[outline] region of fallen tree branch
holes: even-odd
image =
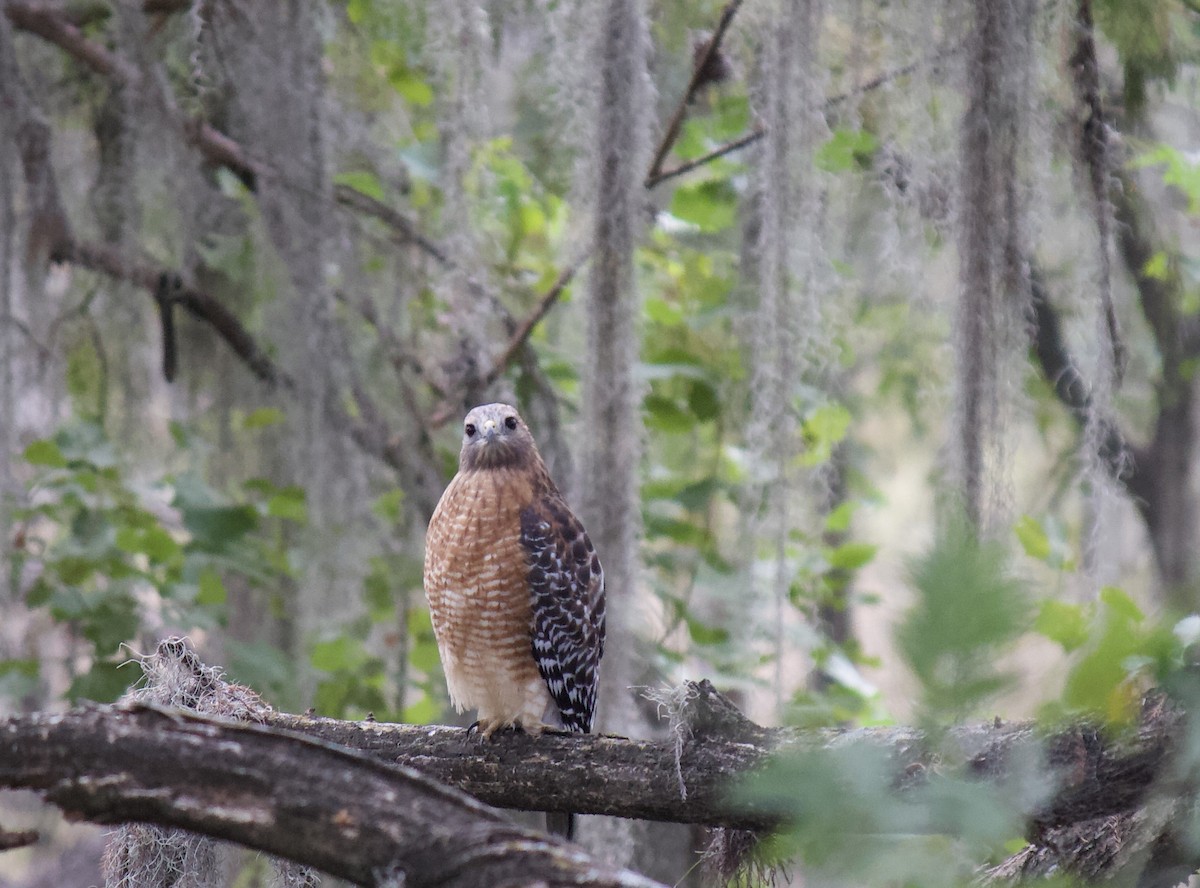
[[[728,800],[728,788],[775,753],[859,744],[874,745],[888,751],[899,784],[931,767],[934,754],[921,731],[905,727],[809,731],[761,728],[745,719],[709,682],[687,683],[682,719],[686,740],[678,757],[674,740],[637,740],[607,735],[500,735],[488,744],[458,728],[343,721],[270,713],[265,723],[356,749],[381,760],[407,765],[498,807],[593,814],[759,830],[777,826],[772,817],[750,807],[735,806]],[[941,748],[939,758],[963,761],[968,775],[1000,783],[1010,776],[1011,762],[1039,758],[1062,780],[1058,791],[1037,811],[1031,813],[1031,822],[1038,831],[1137,808],[1175,741],[1176,718],[1160,716],[1133,737],[1110,741],[1088,726],[1072,726],[1049,736],[1040,736],[1031,724],[959,726],[947,733],[953,756]]]
[[[482,802],[518,809],[580,812],[706,824],[760,832],[780,825],[772,801],[734,801],[728,790],[774,755],[869,747],[884,751],[890,764],[877,786],[879,794],[918,792],[931,780],[953,775],[995,784],[1001,794],[1015,782],[1046,787],[1023,813],[1032,847],[997,872],[1022,871],[1020,859],[1091,867],[1086,831],[1114,819],[1136,826],[1137,843],[1174,848],[1159,870],[1200,863],[1169,826],[1194,803],[1185,712],[1160,693],[1146,695],[1138,730],[1112,734],[1083,721],[1042,736],[1030,724],[959,726],[931,737],[911,728],[807,731],[763,728],[749,721],[707,681],[686,683],[662,698],[671,720],[670,741],[656,742],[611,736],[507,733],[487,741],[460,728],[359,723],[275,713],[251,690],[225,681],[179,638],[167,638],[140,661],[147,682],[117,706],[0,719],[0,787],[35,789],[69,813],[106,823],[139,821],[234,841],[358,881],[399,869],[408,884],[482,885],[510,870],[552,884],[630,884],[628,874],[589,872],[585,880],[559,843],[511,826]],[[501,867],[455,882],[478,858]],[[544,874],[564,865],[569,876],[556,880]],[[189,706],[189,711],[160,708],[167,703]],[[141,839],[136,832],[125,837],[135,847]]]
[[[605,814],[763,830],[777,825],[767,813],[728,800],[727,787],[778,751],[866,744],[888,751],[897,792],[919,785],[934,770],[944,773],[959,761],[964,775],[1001,786],[1014,777],[1020,762],[1043,761],[1047,785],[1059,785],[1047,801],[1028,815],[1031,838],[1135,813],[1154,800],[1154,786],[1170,785],[1169,760],[1182,735],[1178,713],[1164,706],[1135,733],[1115,740],[1084,724],[1041,737],[1030,724],[956,727],[933,750],[927,737],[912,727],[809,731],[763,729],[747,721],[706,682],[688,685],[683,749],[677,759],[675,744],[606,736],[505,734],[487,742],[459,728],[358,723],[267,713],[263,725],[233,723],[140,705],[89,708],[60,715],[34,714],[0,720],[0,787],[35,789],[70,814],[102,823],[143,822],[175,827],[241,843],[366,885],[393,864],[404,872],[408,885],[496,885],[506,871],[558,885],[646,885],[628,874],[598,870],[584,880],[585,858],[557,842],[517,827],[451,787],[465,790],[483,802],[513,808]]]
[[[35,714],[0,721],[0,786],[37,790],[67,814],[104,824],[139,822],[166,825],[244,844],[364,885],[393,884],[447,888],[486,888],[506,883],[605,888],[651,888],[657,883],[596,861],[577,847],[514,824],[464,793],[442,786],[408,768],[385,764],[352,750],[266,728],[141,705],[87,708],[59,715]]]

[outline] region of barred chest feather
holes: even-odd
[[[545,719],[579,732],[591,730],[604,636],[604,582],[599,560],[580,522],[570,511],[544,470],[497,468],[460,472],[446,489],[430,523],[426,544],[425,585],[450,696],[457,709],[478,708],[481,731],[490,732],[509,723],[540,731]]]

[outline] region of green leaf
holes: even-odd
[[[1169,258],[1166,252],[1159,250],[1145,263],[1142,270],[1142,274],[1149,278],[1156,280],[1165,281],[1170,277]]]
[[[939,539],[931,551],[912,566],[912,580],[917,595],[914,606],[896,633],[900,650],[924,688],[927,714],[940,719],[960,718],[1012,682],[1012,676],[996,666],[1000,653],[1023,632],[1030,617],[1025,586],[1010,573],[1003,546],[973,538],[965,519],[951,526]]]
[[[399,67],[389,73],[388,79],[393,88],[411,104],[418,107],[427,107],[432,104],[434,96],[431,86],[415,71],[406,67]]]
[[[249,506],[225,506],[183,509],[183,517],[184,525],[193,536],[194,542],[201,547],[213,551],[222,551],[242,540],[248,533],[258,527],[259,517],[255,509]]]
[[[196,603],[203,606],[217,606],[225,604],[227,600],[227,592],[219,572],[213,566],[207,566],[202,570],[198,579],[198,593],[196,597]]]
[[[846,570],[855,570],[869,563],[874,557],[878,548],[874,545],[860,542],[848,542],[830,551],[827,558],[831,567]]]
[[[289,486],[270,498],[267,504],[267,514],[271,516],[286,519],[303,525],[307,520],[306,494],[302,487]]]
[[[67,466],[67,460],[56,441],[47,439],[40,439],[27,446],[23,454],[25,461],[32,465],[56,468],[61,468]]]
[[[326,672],[352,671],[361,666],[368,656],[360,641],[347,635],[340,635],[331,639],[318,642],[313,647],[310,659],[311,664],[315,669]]]
[[[1192,162],[1176,149],[1167,145],[1159,145],[1154,149],[1144,153],[1133,159],[1130,165],[1135,168],[1164,165],[1166,168],[1162,176],[1164,184],[1176,187],[1187,197],[1189,204],[1189,212],[1195,214],[1200,211],[1200,165]]]
[[[38,685],[39,665],[37,659],[10,659],[0,661],[0,700],[6,697],[15,700],[19,700],[37,692]]]
[[[139,553],[146,554],[151,561],[160,564],[172,562],[181,554],[182,548],[167,531],[157,525],[144,529],[129,527],[118,528],[115,538],[115,544],[120,550],[133,554]]]
[[[333,177],[335,184],[344,185],[378,201],[383,201],[385,194],[382,184],[374,173],[364,170],[341,172]]]
[[[254,430],[271,426],[283,422],[285,418],[284,412],[278,408],[270,407],[263,407],[255,410],[248,414],[242,422],[242,429],[247,430]]]
[[[1088,639],[1088,622],[1082,607],[1052,599],[1042,601],[1033,629],[1039,633],[1062,646],[1065,651],[1070,652],[1082,646]]]
[[[1052,550],[1050,542],[1045,530],[1037,519],[1027,515],[1022,517],[1016,524],[1014,530],[1026,554],[1040,561],[1048,561]]]
[[[817,167],[827,172],[842,172],[867,163],[878,148],[879,142],[873,134],[864,130],[837,129],[829,140],[819,147],[814,156],[814,162]]]
[[[405,497],[403,489],[397,488],[378,496],[372,505],[372,511],[380,518],[393,524],[399,523],[402,515],[402,507]]]
[[[826,462],[831,458],[834,447],[842,441],[848,432],[852,419],[850,412],[839,403],[829,403],[821,406],[808,415],[803,424],[803,434],[808,448],[799,460],[803,466],[816,466]]]
[[[839,533],[846,532],[849,528],[852,517],[858,507],[859,503],[852,500],[846,500],[833,509],[826,518],[825,523],[826,530],[833,533]]]
[[[729,640],[730,635],[727,629],[706,624],[690,616],[686,616],[685,620],[692,640],[697,644],[706,645],[722,644]]]
[[[692,414],[678,406],[673,400],[650,392],[644,399],[643,406],[646,412],[646,421],[647,427],[657,431],[678,433],[691,431],[695,426],[696,421]]]
[[[105,661],[96,661],[87,673],[76,678],[67,690],[67,697],[73,705],[84,699],[100,703],[110,703],[116,701],[141,674],[132,666],[123,668],[119,665]]]
[[[679,187],[674,193],[669,210],[673,216],[697,226],[702,232],[711,233],[728,228],[735,221],[737,208],[737,194],[731,183],[724,181],[706,181]]]
[[[1114,613],[1133,623],[1139,623],[1144,619],[1145,615],[1129,595],[1119,588],[1112,586],[1106,586],[1101,589],[1100,596],[1102,602]]]
[[[721,406],[718,394],[714,386],[706,381],[696,380],[689,385],[688,401],[689,410],[701,421],[706,422],[714,420],[720,415]]]

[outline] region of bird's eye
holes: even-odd
[[[469,437],[473,437],[476,432],[476,428],[474,424],[468,423],[465,427],[465,434]]]
[[[510,430],[515,430],[517,427],[517,419],[513,416],[508,416],[505,420],[505,426]]]

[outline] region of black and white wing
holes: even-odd
[[[528,576],[532,605],[532,651],[539,671],[557,705],[565,727],[572,731],[587,733],[592,727],[596,706],[600,659],[603,654],[605,630],[605,591],[603,570],[594,548],[579,520],[573,515],[557,491],[552,491],[521,511],[521,542],[528,556]]]

